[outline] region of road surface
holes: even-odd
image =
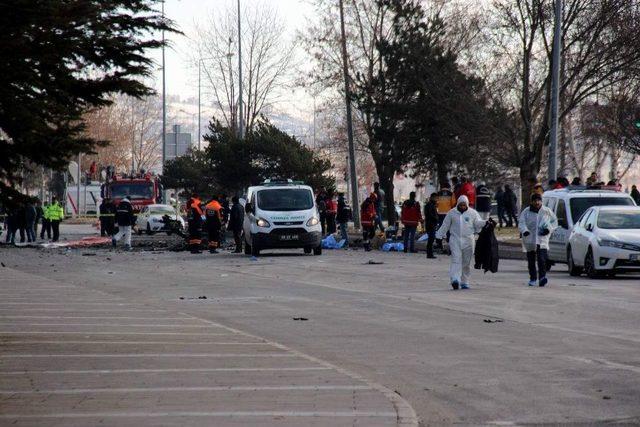
[[[104,249],[56,250],[2,248],[0,323],[2,390],[0,394],[1,419],[23,425],[96,425],[101,419],[105,424],[180,425],[415,425],[414,410],[421,425],[501,425],[539,423],[640,423],[640,280],[637,275],[602,281],[569,277],[563,269],[551,273],[549,288],[527,288],[523,261],[503,261],[497,274],[474,273],[471,291],[452,291],[446,283],[447,257],[427,261],[423,255],[354,251],[327,251],[320,257],[293,252],[267,252],[256,261],[244,255],[157,251],[123,252]]]

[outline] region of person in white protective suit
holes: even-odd
[[[534,193],[531,197],[530,206],[526,208],[521,212],[519,220],[519,229],[522,235],[523,249],[527,256],[529,275],[528,286],[535,286],[537,281],[538,287],[544,287],[548,282],[546,275],[549,245],[550,236],[558,226],[558,221],[556,216],[551,209],[543,205],[541,195]],[[538,267],[536,272],[536,262]]]
[[[469,207],[469,200],[465,195],[458,197],[456,206],[447,213],[441,225],[436,234],[436,239],[442,239],[446,237],[447,233],[450,233],[449,241],[449,245],[451,252],[451,261],[449,273],[451,281],[451,285],[454,290],[460,289],[469,289],[469,281],[471,270],[471,265],[474,253],[475,243],[475,234],[478,233],[487,222],[481,218],[477,211]]]

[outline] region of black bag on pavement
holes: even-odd
[[[487,223],[482,229],[477,240],[475,250],[475,262],[474,269],[483,269],[486,274],[487,270],[495,274],[498,270],[499,258],[499,253],[498,242],[494,232],[495,225],[492,223]]]

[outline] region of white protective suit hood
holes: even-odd
[[[469,208],[470,208],[469,204],[469,200],[467,196],[465,195],[460,195],[457,200],[456,207],[462,203],[466,203]]]

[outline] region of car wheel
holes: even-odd
[[[320,245],[314,248],[313,249],[313,254],[316,255],[321,255],[322,253],[322,246]]]
[[[591,248],[589,248],[587,254],[585,258],[584,267],[585,272],[589,278],[595,279],[600,277],[600,273],[595,267],[595,261],[593,256],[593,252]]]
[[[304,247],[304,253],[306,254],[310,254],[312,252],[312,248],[310,247]]]
[[[251,245],[245,240],[244,249],[244,254],[247,255],[251,255],[252,251]]]
[[[151,235],[154,233],[151,230],[149,223],[147,223],[146,233],[147,235]]]
[[[572,253],[571,247],[567,247],[567,261],[568,269],[570,276],[572,276],[576,277],[581,275],[583,269],[580,267],[575,265],[575,264]]]
[[[167,231],[167,236],[170,236],[174,233],[172,231]]]
[[[141,228],[139,227],[137,227],[137,231],[136,231],[138,235],[142,235],[142,231],[143,232]]]

